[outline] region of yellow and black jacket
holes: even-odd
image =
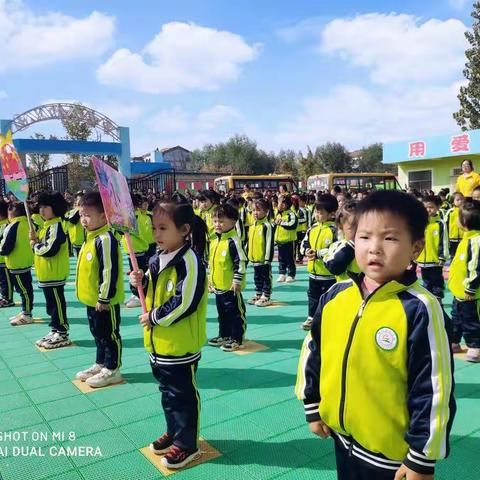
[[[325,265],[323,257],[327,253],[329,248],[336,240],[337,230],[334,222],[328,221],[321,224],[317,224],[308,230],[301,244],[301,252],[304,256],[308,250],[313,249],[316,253],[316,260],[309,260],[307,264],[307,270],[309,273],[309,277],[315,280],[329,280],[333,279],[335,275]]]
[[[85,240],[86,233],[80,221],[80,216],[78,207],[73,209],[69,210],[65,216],[65,220],[64,225],[69,238],[71,244],[76,247],[81,247]]]
[[[356,274],[360,273],[359,267],[355,259],[355,249],[353,241],[348,241],[344,239],[333,243],[329,248],[327,252],[323,257],[324,264],[328,271],[335,275],[337,281],[347,280],[349,278],[349,274],[353,273]]]
[[[43,227],[44,221],[42,217],[39,213],[35,213],[31,214],[32,223],[34,223],[35,229],[37,231],[41,229]]]
[[[296,389],[296,395],[304,404],[307,422],[322,420],[331,428],[341,444],[360,460],[373,466],[394,472],[402,463],[419,473],[432,473],[436,460],[447,456],[449,450],[448,439],[456,408],[453,393],[453,362],[446,330],[443,310],[435,297],[418,283],[414,270],[406,271],[401,281],[389,281],[364,298],[361,289],[363,273],[350,280],[335,284],[321,299],[311,330],[304,342],[299,362]]]
[[[150,261],[149,266],[143,285],[146,289],[146,302],[150,320],[153,325],[150,329],[144,328],[144,344],[150,355],[151,362],[158,365],[167,366],[178,364],[188,364],[197,361],[201,355],[201,349],[206,341],[206,314],[208,299],[208,287],[205,268],[202,261],[189,246],[185,245],[160,272],[159,256],[158,252]]]
[[[429,217],[429,222],[425,230],[425,246],[417,259],[418,265],[423,268],[435,267],[443,265],[448,254],[448,237],[445,226],[445,225],[438,214],[434,217]]]
[[[454,296],[460,300],[465,300],[465,294],[473,295],[475,299],[480,299],[480,231],[476,230],[464,231],[464,236],[459,244],[455,255],[450,267],[449,274],[448,287]]]
[[[308,223],[308,219],[307,212],[306,208],[302,207],[299,207],[298,211],[296,213],[298,217],[297,232],[306,232],[310,226]]]
[[[212,205],[209,209],[200,211],[200,217],[205,223],[207,227],[209,240],[211,240],[216,237],[215,236],[215,231],[213,223],[213,211],[216,205]]]
[[[50,287],[54,287],[64,285],[69,275],[69,255],[67,238],[62,226],[62,219],[56,216],[55,218],[45,221],[38,234],[39,243],[35,245],[33,250],[35,255],[34,263],[35,265],[35,272],[41,288]]]
[[[254,265],[271,264],[274,253],[274,229],[267,216],[262,219],[258,220],[249,228],[248,237],[248,260]]]
[[[97,302],[114,305],[124,302],[124,294],[123,261],[118,241],[107,224],[106,225],[96,230],[87,232],[86,240],[81,249],[78,257],[76,277],[76,293],[79,301],[88,306],[94,307]]]
[[[275,242],[279,244],[284,243],[292,242],[296,240],[296,234],[298,222],[298,218],[296,214],[293,210],[289,209],[279,213],[276,215],[281,217],[281,223],[276,225],[275,234]]]
[[[146,253],[149,247],[149,239],[147,231],[149,224],[151,229],[151,219],[146,214],[142,213],[140,209],[135,209],[135,215],[137,220],[137,224],[138,232],[130,234],[132,246],[135,254],[137,255]],[[123,247],[125,252],[128,253],[128,249],[127,244],[125,237],[123,237],[122,242]]]
[[[459,212],[459,207],[454,207],[446,212],[445,217],[445,223],[447,227],[448,231],[448,239],[453,242],[458,242],[462,239],[464,234],[464,230],[460,228],[458,224]]]
[[[229,231],[221,234],[216,234],[215,238],[210,242],[209,269],[209,282],[216,292],[223,292],[231,290],[232,284],[236,283],[244,287],[246,283],[246,263],[247,259],[240,240],[236,233],[235,228]]]
[[[29,239],[29,224],[26,216],[19,216],[11,219],[4,231],[3,237],[0,243],[0,255],[5,257],[5,263],[7,268],[14,274],[24,273],[30,270],[33,264],[34,256]]]

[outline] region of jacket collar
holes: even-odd
[[[472,230],[468,231],[464,231],[464,235],[463,238],[471,238],[480,235],[480,231],[478,230]]]
[[[10,223],[14,223],[23,221],[27,221],[27,217],[25,216],[17,216],[19,217],[14,217],[10,219]]]
[[[416,264],[412,262],[412,268],[405,271],[401,279],[388,281],[369,294],[367,298],[369,299],[373,296],[377,297],[381,297],[399,293],[408,289],[416,282],[418,281],[416,273]],[[357,287],[362,297],[362,290],[361,285],[365,276],[364,273],[355,274],[350,272],[350,276]]]
[[[179,263],[185,254],[190,248],[190,244],[191,243],[187,242],[168,263],[163,270],[164,270],[169,267],[173,266]]]
[[[51,225],[56,223],[60,223],[62,221],[60,217],[55,217],[49,220],[44,221],[43,227],[47,227]]]
[[[233,228],[227,232],[220,233],[220,234],[215,232],[216,238],[219,240],[223,240],[231,238],[237,235],[237,233],[235,227]]]
[[[90,239],[99,235],[107,232],[110,230],[110,226],[107,224],[95,230],[91,231],[86,230],[86,238],[89,239]]]

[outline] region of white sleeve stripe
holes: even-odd
[[[423,451],[427,453],[430,457],[440,458],[444,458],[446,454],[447,436],[446,429],[450,414],[449,407],[449,401],[452,387],[451,382],[450,351],[448,339],[443,324],[443,314],[437,300],[431,299],[425,295],[425,289],[419,285],[415,285],[407,291],[418,298],[425,306],[428,313],[429,319],[427,330],[429,343],[431,352],[431,382],[433,395],[430,413],[430,427],[429,436],[425,444]]]
[[[411,449],[410,448],[408,454],[420,460],[422,460],[428,462],[435,463],[435,460],[430,459],[423,455]]]
[[[182,289],[181,293],[182,297],[182,301],[180,305],[157,323],[158,325],[167,326],[171,324],[184,313],[188,310],[194,298],[197,287],[198,273],[198,267],[196,258],[192,251],[188,250],[185,254],[183,258],[186,270],[185,277],[182,284]]]
[[[109,289],[110,289],[112,269],[111,256],[111,238],[109,234],[103,235],[100,239],[102,248],[103,266],[102,277],[103,281],[99,288],[100,296],[101,298],[106,299],[108,298]]]
[[[407,455],[407,458],[414,463],[424,466],[428,467],[432,467],[435,465],[435,461],[428,463],[417,459],[411,456],[409,452]]]
[[[57,238],[59,222],[51,224],[46,231],[50,233],[49,234],[47,241],[45,243],[41,242],[42,243],[43,243],[41,247],[36,247],[35,250],[38,255],[43,255],[49,252],[49,251],[52,247],[55,240]]]
[[[304,407],[305,409],[314,407],[318,407],[319,405],[319,403],[314,403],[310,404],[305,404]]]

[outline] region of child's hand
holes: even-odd
[[[149,312],[148,312],[139,316],[139,321],[142,325],[143,327],[150,328],[153,326],[149,318]]]
[[[422,474],[415,472],[402,464],[400,468],[397,471],[394,480],[404,480],[402,479],[411,480],[433,480],[434,476],[432,475]]]
[[[110,310],[110,305],[108,304],[97,302],[95,306],[95,310],[98,312],[106,311]]]
[[[138,287],[142,285],[142,279],[144,275],[143,271],[141,270],[137,270],[139,271],[134,271],[130,272],[129,277],[130,284],[134,287]]]
[[[475,299],[475,296],[469,293],[465,293],[465,300],[470,301]]]
[[[33,242],[37,243],[38,241],[36,234],[34,230],[30,230],[32,231],[29,231],[29,238],[31,242]]]
[[[306,255],[307,259],[311,261],[316,259],[316,254],[315,250],[311,249],[309,249],[306,251]]]
[[[214,293],[215,290],[212,284],[210,282],[208,285],[208,289],[209,293]]]
[[[240,293],[241,291],[241,284],[237,283],[232,283],[231,290],[235,293]]]
[[[275,220],[275,224],[279,225],[282,221],[282,219],[279,215]]]
[[[317,421],[308,423],[311,432],[319,436],[324,439],[329,437],[331,434],[330,428],[328,427],[326,423],[321,420]]]

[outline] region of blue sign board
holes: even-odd
[[[480,154],[480,130],[472,130],[450,135],[439,136],[431,137],[418,137],[409,141],[385,143],[383,147],[383,163],[387,164],[450,157],[459,157],[474,154]]]

